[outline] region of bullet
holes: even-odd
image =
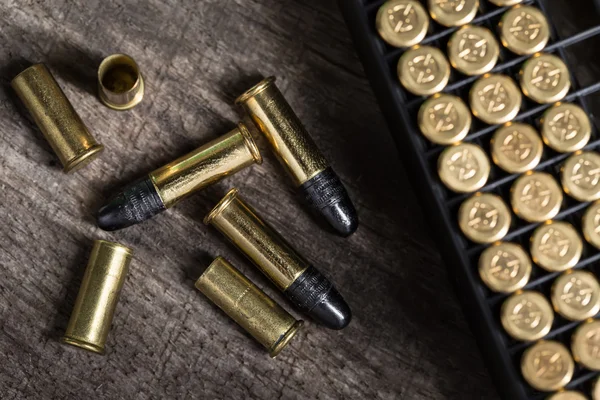
[[[595,371],[600,371],[600,357],[598,357],[598,345],[597,341],[600,336],[600,321],[589,319],[588,321],[580,325],[574,333],[572,337],[571,348],[574,359],[583,366],[588,369]]]
[[[396,47],[410,47],[422,41],[426,36],[429,24],[429,17],[421,2],[417,0],[388,0],[379,9],[376,18],[376,28],[381,38],[390,45]]]
[[[557,392],[546,399],[549,400],[587,400],[587,397],[583,394],[581,392],[569,390],[562,390],[558,392]],[[593,400],[596,400],[595,396]]]
[[[464,193],[474,192],[484,186],[489,176],[490,170],[490,163],[486,154],[482,148],[476,144],[466,143],[460,143],[448,147],[441,153],[438,162],[438,174],[441,180],[447,188],[455,192]]]
[[[504,7],[518,4],[522,2],[524,0],[489,0],[491,3],[499,7]]]
[[[448,54],[451,65],[465,75],[480,75],[489,72],[496,64],[499,54],[499,46],[493,33],[488,29],[484,27],[472,25],[467,25],[462,27],[452,35],[448,43]]]
[[[561,58],[551,54],[537,53],[525,61],[519,73],[521,89],[526,96],[535,101],[542,104],[553,103],[560,101],[567,95],[571,85],[568,68]]]
[[[587,145],[591,136],[591,123],[589,118],[585,111],[578,105],[569,103],[558,103],[546,110],[541,119],[541,132],[544,142],[553,149],[559,152],[568,153],[580,150]]]
[[[437,48],[430,46],[415,46],[402,54],[397,65],[397,76],[404,88],[410,92],[418,96],[428,96],[442,91],[446,86],[449,80],[450,74],[450,65],[442,51]]]
[[[276,85],[274,76],[265,79],[247,91],[236,99],[235,103],[243,108],[266,138],[277,157],[303,195],[307,203],[319,214],[327,220],[337,233],[344,237],[353,233],[358,228],[358,217],[354,206],[344,186],[337,175],[329,165]]]
[[[493,243],[501,239],[508,233],[511,223],[511,215],[509,210],[502,198],[496,194],[488,193],[477,193],[463,201],[459,209],[458,216],[459,227],[465,236],[472,241],[478,243]]]
[[[545,336],[550,332],[554,318],[554,314],[549,302],[543,295],[535,291],[519,291],[506,299],[503,303],[501,309],[501,322],[506,332],[515,339],[523,341],[531,341],[539,339]]]
[[[221,257],[217,257],[195,283],[196,288],[206,296],[268,350],[271,357],[276,357],[294,336],[302,325],[304,321],[298,321],[268,296],[225,259]]]
[[[539,163],[543,153],[543,143],[535,129],[530,125],[517,122],[509,122],[496,130],[490,142],[491,153],[494,163],[509,173],[521,173],[534,169]]]
[[[587,241],[597,249],[600,249],[600,201],[596,201],[589,206],[585,212],[582,218],[582,231],[583,235]]]
[[[36,64],[24,70],[12,80],[11,85],[32,116],[38,127],[55,152],[64,168],[65,174],[74,171],[86,165],[98,156],[104,147],[95,140],[48,69],[42,64]]]
[[[507,242],[496,242],[484,250],[479,258],[478,267],[479,273],[482,280],[490,289],[496,292],[507,293],[511,293],[522,288],[528,283],[532,269],[532,263],[526,251],[518,244]]]
[[[101,229],[111,231],[124,228],[146,220],[174,205],[183,199],[196,192],[254,163],[261,164],[262,159],[254,140],[244,124],[239,122],[237,128],[164,166],[152,172],[146,177],[128,186],[115,195],[98,211],[97,218],[98,225]]]
[[[436,94],[426,100],[419,109],[418,118],[419,127],[423,135],[432,142],[437,144],[446,145],[457,143],[464,139],[467,135],[470,129],[472,121],[471,113],[467,106],[462,99],[456,96],[443,93],[441,94]]]
[[[529,222],[542,222],[554,218],[560,210],[563,199],[562,190],[554,178],[549,173],[534,171],[529,171],[517,178],[511,188],[510,197],[513,210],[519,217]]]
[[[542,12],[535,7],[524,5],[517,5],[504,13],[499,24],[500,38],[503,45],[516,54],[521,55],[527,55],[539,52],[545,47],[550,37],[550,31],[548,21]]]
[[[130,56],[123,54],[114,54],[105,58],[101,63],[98,70],[98,84],[99,96],[102,102],[110,108],[117,110],[126,110],[134,107],[142,101],[144,94],[144,81],[137,63]]]
[[[558,390],[564,387],[571,381],[574,371],[574,362],[568,350],[564,345],[557,341],[545,340],[540,340],[526,350],[523,354],[521,360],[521,368],[522,374],[526,382],[534,388],[541,391],[553,391]]]
[[[561,168],[561,182],[564,190],[568,195],[581,202],[600,200],[600,155],[595,151],[577,151],[566,160]]]
[[[570,270],[556,278],[552,286],[551,293],[551,299],[555,310],[566,319],[574,321],[582,321],[595,316],[600,310],[600,286],[594,274],[588,271],[582,270]]]
[[[583,248],[583,243],[577,231],[570,223],[561,221],[547,221],[535,230],[531,236],[530,241],[530,253],[534,262],[541,267],[548,271],[553,272],[564,271],[574,267],[580,260]]]
[[[467,24],[472,21],[477,13],[479,5],[479,0],[465,0],[457,2],[433,0],[427,0],[429,12],[433,20],[444,26],[449,27],[459,26]]]
[[[509,122],[518,115],[521,105],[522,99],[521,92],[512,79],[506,75],[496,74],[486,74],[474,83],[469,92],[470,105],[473,115],[489,125],[502,124]]]
[[[351,319],[351,311],[348,305],[330,281],[290,246],[283,237],[261,219],[251,207],[240,198],[236,188],[230,190],[204,219],[204,223],[212,225],[224,235],[262,271],[288,298],[299,310],[305,313],[317,322],[331,329],[342,329],[348,325]]]
[[[103,354],[105,350],[105,344],[111,325],[115,309],[117,305],[121,289],[125,281],[132,255],[132,250],[120,244],[97,239],[94,244],[71,316],[65,333],[62,339],[64,343],[79,347],[96,353]]]

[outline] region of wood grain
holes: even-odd
[[[336,5],[333,1],[270,0],[70,1],[7,1],[0,3],[0,57],[1,61],[0,129],[0,267],[0,397],[4,399],[39,398],[67,399],[234,398],[268,398],[367,399],[496,398],[495,394],[422,217]],[[102,232],[94,225],[93,212],[117,188],[234,127],[239,117],[232,100],[262,75],[277,75],[279,86],[353,196],[362,222],[358,233],[344,240],[320,228],[298,204],[293,188],[264,142],[259,143],[266,162],[245,170],[143,224],[113,233]],[[342,332],[327,331],[310,323],[275,361],[236,325],[192,287],[194,281],[213,256],[224,255],[289,310],[284,298],[218,232],[203,225],[201,219],[231,186],[236,186],[265,218],[334,281],[355,312],[352,324]],[[95,136],[107,148],[100,158],[76,174],[65,175],[49,147],[9,87],[10,79],[30,62],[45,62]],[[104,358],[59,344],[58,340],[65,329],[92,243],[97,238],[119,241],[135,249],[135,257],[116,314]],[[133,56],[142,69],[147,87],[144,101],[132,111],[118,113],[103,106],[95,95],[95,71],[103,56],[120,51]]]

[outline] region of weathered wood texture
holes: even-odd
[[[405,176],[336,4],[332,0],[142,1],[5,1],[0,4],[0,49],[2,89],[0,93],[0,267],[0,398],[138,399],[155,398],[273,398],[366,399],[493,398],[497,396],[453,294],[446,274]],[[261,75],[278,75],[280,87],[351,192],[362,220],[358,233],[345,240],[319,228],[297,203],[291,184],[263,142],[259,143],[266,162],[241,172],[146,223],[115,233],[106,233],[94,226],[93,212],[117,188],[230,129],[240,117],[231,101]],[[236,325],[192,287],[194,281],[211,256],[224,255],[281,303],[285,299],[218,233],[200,221],[227,189],[236,185],[261,214],[333,279],[354,310],[354,321],[344,332],[327,331],[310,323],[277,360],[273,360]],[[30,62],[46,62],[96,138],[107,147],[101,158],[74,175],[62,174],[57,159],[8,86],[11,78]],[[104,358],[62,345],[57,341],[65,329],[92,243],[96,237],[118,241],[135,248],[135,258],[119,304]],[[143,102],[131,112],[117,112],[102,106],[95,94],[95,72],[101,58],[116,51],[133,55],[143,70],[148,90]]]

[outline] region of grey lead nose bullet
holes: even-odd
[[[358,228],[358,218],[356,210],[344,186],[337,175],[329,165],[276,85],[274,77],[269,77],[260,82],[236,99],[236,104],[241,105],[267,139],[279,160],[302,193],[307,203],[319,214],[326,219],[338,234],[345,237],[353,233]]]

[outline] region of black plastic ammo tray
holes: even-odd
[[[413,95],[401,86],[396,73],[397,62],[404,49],[391,47],[380,38],[375,27],[376,13],[385,0],[340,0],[340,6],[369,79],[412,182],[434,231],[443,258],[450,269],[449,273],[490,372],[500,394],[507,399],[541,399],[551,395],[531,388],[521,376],[520,360],[524,350],[533,343],[516,341],[506,334],[500,322],[500,306],[508,295],[495,293],[488,289],[480,279],[477,266],[479,255],[486,246],[468,241],[458,227],[457,216],[459,205],[472,194],[460,194],[449,191],[437,177],[437,158],[445,146],[432,144],[420,132],[417,122],[417,113],[425,98]],[[566,38],[558,37],[550,19],[543,0],[527,0],[522,3],[538,7],[549,18],[551,37],[543,52],[556,54],[566,63],[571,73],[572,87],[563,102],[571,102],[579,105],[590,115],[589,95],[600,90],[600,81],[583,88],[572,75],[576,67],[566,53],[565,48],[600,34],[600,25]],[[520,174],[508,174],[493,164],[487,184],[479,191],[500,194],[508,206],[510,186]],[[479,12],[471,24],[485,26],[496,33],[499,20],[508,7],[497,7],[485,0],[480,0]],[[517,82],[521,63],[530,56],[517,56],[501,46],[498,64],[492,71],[509,75]],[[588,204],[578,202],[565,194],[561,210],[555,220],[564,220],[573,224],[580,233],[581,217]],[[528,223],[513,215],[510,231],[503,240],[519,243],[527,250],[530,234],[538,224]],[[490,138],[498,126],[490,126],[474,118],[471,129],[464,141],[479,144],[489,154]],[[544,339],[558,340],[570,348],[571,334],[581,322],[570,322],[556,313],[552,330]],[[452,70],[451,78],[443,92],[459,96],[468,104],[469,89],[478,76],[469,77]],[[448,39],[458,28],[445,28],[430,20],[429,32],[420,45],[427,44],[439,48],[445,53]],[[560,183],[560,165],[570,154],[560,154],[544,145],[544,155],[535,170],[550,172]],[[528,123],[539,129],[539,117],[551,104],[539,105],[524,97],[519,115],[513,120]],[[525,288],[540,291],[548,298],[553,280],[560,274],[547,272],[534,265],[530,281]],[[581,391],[589,397],[593,383],[598,374],[576,365],[574,376],[567,388]],[[581,261],[575,267],[588,269],[600,277],[600,252],[585,242]],[[600,149],[600,135],[592,117],[592,136],[585,149]],[[573,1],[568,3],[576,7],[584,2]],[[465,397],[470,391],[465,387]],[[591,47],[590,52],[599,51]]]

